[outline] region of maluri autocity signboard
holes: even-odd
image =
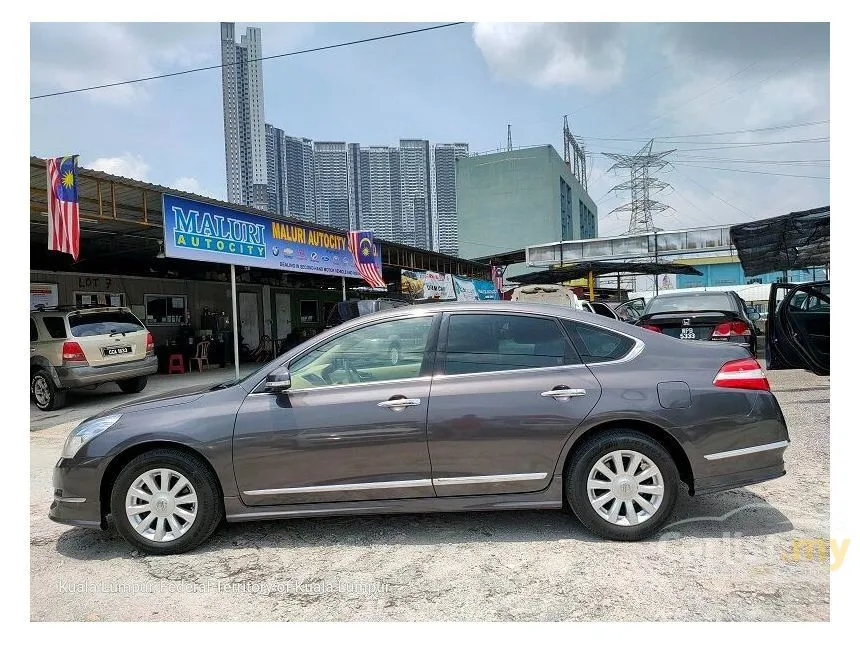
[[[164,254],[169,257],[208,262],[362,279],[349,252],[346,234],[333,233],[310,226],[296,224],[185,198],[163,194],[164,231]],[[376,242],[376,264],[381,269],[381,251]]]

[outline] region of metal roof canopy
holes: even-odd
[[[298,225],[309,226],[334,234],[345,235],[346,231],[177,190],[80,167],[78,170],[82,257],[92,256],[94,250],[111,256],[153,258],[159,250],[159,241],[163,239],[162,195],[166,193],[247,213],[255,214]],[[484,264],[377,238],[381,245],[383,270],[405,269],[424,270],[489,279],[490,266]],[[47,179],[46,160],[30,156],[30,218],[31,240],[42,235],[47,242]],[[105,244],[95,244],[99,239]]]
[[[472,258],[473,262],[483,263],[498,266],[505,266],[522,263],[526,262],[526,249],[520,249],[483,256],[476,258]]]
[[[776,271],[785,271],[830,264],[830,205],[737,225],[730,227],[731,240],[736,248],[744,272],[748,275],[759,275]]]
[[[623,262],[590,261],[562,267],[520,275],[510,278],[510,282],[517,282],[521,284],[552,284],[572,280],[587,278],[589,274],[593,276],[621,273],[641,275],[661,275],[665,274],[688,275],[703,275],[700,271],[691,266],[678,264],[653,262]]]

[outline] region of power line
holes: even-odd
[[[723,168],[708,166],[697,165],[685,162],[680,162],[687,167],[739,173],[755,174],[801,178],[819,179],[829,181],[830,177],[820,176],[800,175],[796,174],[780,173],[744,169],[730,168]],[[674,162],[673,165],[674,165],[679,162]]]
[[[722,198],[711,191],[694,179],[684,173],[680,172],[674,164],[670,164],[677,172],[685,178],[698,186],[703,190],[715,198],[739,212],[748,217],[752,217],[752,216],[733,204]]]
[[[242,64],[300,55],[373,42],[442,29],[465,24],[461,21],[448,23],[378,36],[306,49],[241,61]],[[32,100],[83,92],[154,80],[216,69],[240,64],[240,61],[230,63],[214,65],[122,81],[62,91],[53,92],[29,97]]]
[[[826,120],[792,123],[760,128],[688,134],[672,135],[666,135],[650,137],[649,136],[634,138],[604,137],[583,136],[579,137],[587,140],[602,141],[639,142],[646,142],[653,138],[667,141],[677,139],[727,135],[734,134],[741,134],[806,127],[829,124],[830,120]],[[703,144],[707,142],[687,142],[690,144]],[[730,142],[718,142],[721,143],[732,143]]]

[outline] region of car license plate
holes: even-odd
[[[680,334],[680,339],[695,340],[696,338],[695,331],[691,328],[682,328]]]
[[[130,346],[120,346],[116,347],[111,347],[103,348],[103,356],[115,356],[127,354],[130,354],[132,350]]]

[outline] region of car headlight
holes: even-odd
[[[91,440],[115,424],[121,418],[122,414],[116,414],[100,417],[86,421],[77,426],[69,435],[65,443],[62,454],[62,458],[73,458],[80,449]]]

